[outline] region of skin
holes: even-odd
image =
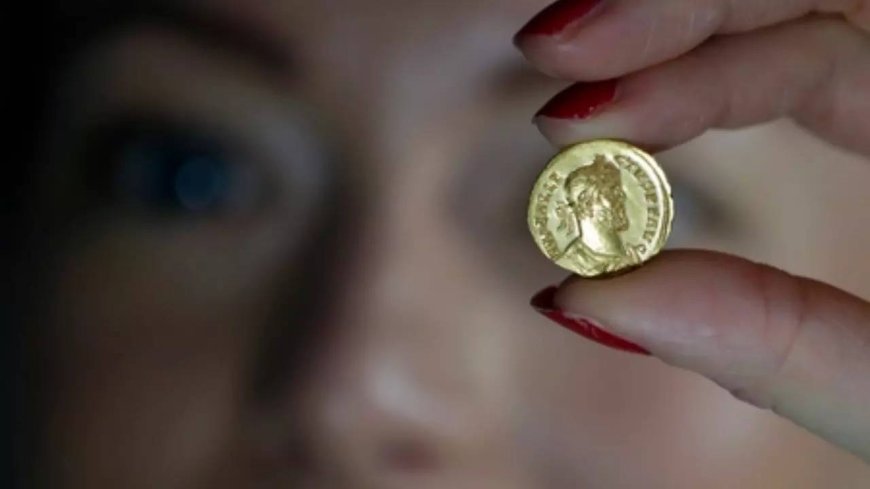
[[[859,487],[870,479],[859,459],[730,396],[711,382],[655,360],[602,349],[549,325],[526,306],[533,291],[561,279],[560,272],[537,253],[524,225],[525,195],[552,149],[528,125],[529,116],[565,83],[533,74],[510,44],[512,33],[541,6],[539,2],[282,2],[225,1],[195,2],[197,15],[228,19],[266,39],[279,56],[267,66],[246,50],[206,41],[162,22],[134,24],[79,51],[58,87],[69,95],[57,108],[35,199],[43,231],[35,249],[45,250],[38,345],[46,369],[38,473],[46,487],[572,488],[577,487]],[[868,97],[853,96],[867,78],[866,37],[845,20],[800,21],[758,32],[753,29],[799,17],[798,2],[766,3],[765,16],[752,11],[756,2],[733,2],[729,17],[717,2],[622,2],[572,39],[532,39],[519,46],[534,67],[574,80],[627,76],[623,102],[582,123],[538,119],[538,125],[555,144],[602,134],[665,147],[684,142],[713,126],[734,127],[789,114],[827,139],[863,151]],[[605,282],[570,280],[560,288],[559,304],[649,348],[661,360],[702,374],[757,405],[769,407],[865,458],[870,423],[858,408],[868,401],[867,305],[847,294],[729,257],[705,252],[671,252],[631,275]],[[870,262],[858,259],[870,246],[865,195],[868,170],[860,158],[817,143],[788,123],[743,132],[711,135],[661,156],[688,204],[673,239],[678,246],[726,250],[826,280],[857,294],[870,295]],[[93,162],[73,156],[96,127],[130,113],[146,112],[193,133],[205,130],[240,148],[230,160],[270,186],[215,215],[152,213],[120,198],[96,205],[96,188],[76,184]],[[843,66],[799,115],[789,103],[763,105],[776,97],[727,97],[738,89],[725,74],[763,52],[770,68],[754,77],[757,87],[802,87],[817,79],[813,55],[789,56],[797,46],[836,56]],[[691,36],[650,36],[648,49],[607,41],[608,29],[631,29],[638,18],[657,20],[663,33],[689,29]],[[726,109],[671,96],[699,86],[715,96],[703,100],[745,102]],[[665,103],[697,126],[659,124]],[[740,33],[734,37],[701,44],[716,31]],[[850,17],[865,26],[865,9]],[[644,16],[626,15],[630,5]]]

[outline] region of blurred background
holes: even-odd
[[[9,16],[29,29],[12,47],[16,63],[8,104],[12,121],[6,189],[8,317],[15,346],[13,372],[19,394],[16,459],[22,484],[56,488],[539,488],[854,488],[870,486],[870,467],[771,414],[743,405],[705,380],[654,361],[602,349],[548,323],[526,306],[533,292],[564,278],[536,249],[525,226],[526,198],[537,175],[553,151],[530,123],[531,115],[564,84],[534,73],[510,44],[512,33],[545,5],[542,0],[335,0],[315,2],[226,0],[97,2],[72,0]],[[707,248],[731,252],[820,279],[867,298],[870,294],[870,213],[866,212],[870,166],[782,122],[740,131],[716,132],[660,156],[675,188],[677,215],[671,246]]]

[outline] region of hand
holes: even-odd
[[[663,149],[686,141],[713,127],[738,127],[788,116],[828,141],[870,156],[870,0],[668,0],[563,0],[543,11],[517,35],[516,44],[534,65],[547,74],[579,82],[549,101],[535,119],[540,129],[556,146],[601,137],[625,139],[646,148]],[[592,318],[607,331],[642,346],[667,363],[701,373],[733,393],[738,398],[788,418],[870,462],[870,304],[827,285],[734,257],[710,252],[669,251],[635,272],[602,282],[570,278],[555,292],[554,306],[573,316]]]

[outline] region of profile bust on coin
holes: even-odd
[[[563,220],[557,229],[566,232],[573,237],[563,252],[571,260],[586,273],[609,272],[635,265],[641,262],[640,254],[632,247],[625,246],[619,233],[629,230],[629,223],[625,207],[626,195],[622,189],[622,182],[619,169],[604,156],[598,154],[591,165],[579,168],[570,173],[565,180],[565,191],[567,202],[557,208],[557,214]]]
[[[592,277],[611,275],[642,264],[660,251],[670,232],[673,213],[673,204],[669,185],[661,169],[652,157],[638,148],[619,141],[599,140],[575,145],[558,154],[545,168],[532,191],[528,216],[530,229],[536,242],[547,257],[560,266],[583,276]]]

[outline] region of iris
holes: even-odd
[[[236,174],[234,167],[228,160],[227,152],[213,141],[187,133],[168,130],[138,130],[126,134],[116,145],[114,183],[114,192],[118,199],[152,211],[201,214],[219,212],[228,205],[235,182]]]

